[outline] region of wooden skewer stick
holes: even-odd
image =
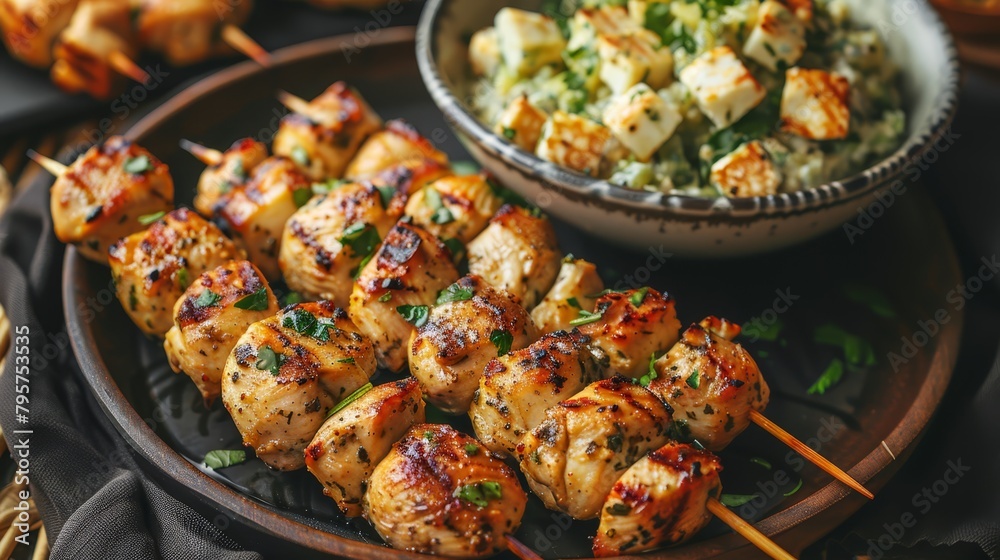
[[[509,550],[521,560],[542,560],[542,558],[530,548],[513,537],[508,535],[506,538]]]
[[[186,139],[181,139],[179,142],[181,148],[191,154],[205,164],[211,166],[220,164],[223,160],[223,153],[215,149],[209,148]]]
[[[750,420],[790,447],[812,463],[835,478],[869,499],[874,499],[874,495],[859,482],[850,475],[776,424],[754,409],[750,409]]]
[[[123,53],[120,51],[114,51],[109,56],[108,61],[112,68],[121,74],[141,84],[145,84],[151,80],[149,74]]]
[[[707,505],[708,510],[736,532],[742,536],[767,555],[776,560],[796,560],[793,556],[735,513],[730,510],[715,498],[709,498]]]
[[[34,161],[44,169],[56,177],[62,176],[67,171],[67,166],[51,158],[44,156],[30,149],[26,152],[28,157]]]
[[[277,97],[280,103],[293,112],[305,115],[309,115],[312,111],[308,101],[285,91],[279,90]]]
[[[224,41],[238,51],[252,59],[262,66],[267,67],[271,65],[270,54],[264,49],[254,40],[238,27],[232,24],[227,24],[222,29],[221,36]]]

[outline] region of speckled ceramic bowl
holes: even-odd
[[[851,0],[854,17],[881,30],[891,55],[901,66],[909,125],[907,140],[896,152],[878,164],[854,176],[803,191],[772,196],[714,200],[631,190],[598,180],[542,160],[494,134],[474,117],[464,100],[473,81],[467,62],[467,41],[473,32],[491,24],[497,10],[508,5],[536,11],[541,9],[542,0],[428,0],[418,29],[416,47],[421,73],[431,95],[472,155],[502,181],[551,214],[594,234],[634,248],[660,247],[679,256],[698,257],[738,256],[777,249],[810,239],[857,218],[867,207],[889,204],[896,193],[886,190],[898,180],[897,193],[912,186],[924,168],[950,140],[946,133],[955,110],[959,73],[955,47],[949,33],[934,10],[923,0]],[[880,200],[874,195],[886,188]]]

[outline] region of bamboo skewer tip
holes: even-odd
[[[210,148],[186,139],[181,139],[179,142],[180,147],[195,157],[203,163],[212,166],[220,164],[223,160],[223,152]]]
[[[306,114],[311,112],[309,102],[302,98],[283,90],[279,90],[276,96],[280,103],[290,110],[297,113]]]
[[[151,81],[151,78],[147,72],[140,67],[126,55],[120,51],[114,51],[109,56],[109,63],[116,71],[129,78],[141,84],[145,84]]]
[[[874,494],[846,472],[812,449],[756,410],[750,409],[750,419],[756,424],[801,455],[809,461],[844,484],[871,500],[874,499]]]
[[[506,537],[508,547],[511,552],[521,560],[542,560],[540,556],[529,547],[518,540],[511,536]]]
[[[786,551],[752,525],[730,510],[715,498],[709,498],[707,505],[709,511],[736,532],[745,538],[760,550],[775,560],[795,560],[795,557]]]
[[[223,27],[221,35],[224,41],[236,50],[252,59],[264,67],[269,67],[271,63],[270,54],[240,28],[232,24],[228,24]]]
[[[58,177],[64,174],[69,167],[53,159],[38,153],[34,150],[30,149],[26,153],[27,156],[44,169],[54,176]]]

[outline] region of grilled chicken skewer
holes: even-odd
[[[554,284],[542,300],[531,312],[532,318],[543,333],[550,333],[562,330],[571,330],[573,322],[579,319],[581,310],[590,313],[594,311],[598,294],[604,290],[604,285],[594,264],[582,259],[576,259],[569,256],[563,260]]]
[[[92,147],[68,166],[32,152],[27,154],[57,178],[51,189],[51,213],[55,232],[60,241],[75,245],[83,256],[98,263],[107,264],[109,247],[124,236],[143,230],[146,226],[140,218],[170,211],[173,207],[174,185],[167,167],[146,150],[121,137],[115,136],[108,139],[103,145]]]
[[[212,0],[130,0],[137,15],[135,23],[140,42],[144,48],[160,54],[173,66],[182,66],[196,63],[211,57],[231,53],[226,43],[235,36],[242,34],[237,27],[245,22],[253,8],[253,2],[249,0],[219,3]],[[246,37],[254,45],[247,54],[244,50],[244,43],[237,39],[236,49],[266,65],[266,54],[261,57],[263,50]],[[237,28],[235,34],[228,29]]]
[[[207,218],[213,217],[221,199],[235,188],[244,187],[248,181],[254,169],[268,158],[268,150],[264,144],[250,138],[244,138],[233,143],[224,153],[187,140],[180,140],[181,148],[193,155],[208,166],[200,175],[193,207],[201,214]]]
[[[0,0],[0,35],[11,56],[28,65],[39,68],[49,68],[53,62],[53,48],[60,34],[69,24],[79,4],[79,0],[69,0],[47,3],[43,5],[36,0]]]

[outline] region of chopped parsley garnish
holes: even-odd
[[[632,294],[629,299],[632,305],[637,308],[641,306],[644,301],[649,290],[649,287],[643,287]]]
[[[352,403],[357,400],[373,388],[373,385],[369,382],[357,389],[333,407],[327,415],[329,417],[342,410]]]
[[[465,253],[465,246],[462,241],[456,238],[449,238],[444,240],[443,239],[443,244],[448,248],[453,258],[453,262],[457,262],[461,261]]]
[[[658,377],[655,367],[655,363],[657,359],[657,353],[653,352],[650,356],[647,373],[638,379],[638,384],[644,387],[648,387],[650,383]]]
[[[176,273],[176,278],[181,289],[186,290],[189,285],[189,277],[188,272],[186,268],[179,268]]]
[[[388,186],[380,186],[376,187],[380,194],[381,201],[384,208],[387,208],[396,192],[395,188]]]
[[[392,292],[386,292],[378,298],[379,303],[380,302],[387,302],[391,300],[392,296]]]
[[[623,443],[623,439],[621,434],[615,434],[607,437],[607,447],[611,450],[615,452],[621,451]]]
[[[739,507],[755,499],[758,495],[754,494],[747,495],[733,494],[722,494],[720,497],[720,502],[727,507]]]
[[[292,191],[293,199],[296,207],[300,208],[307,204],[311,199],[314,193],[311,188],[303,188]]]
[[[376,250],[381,243],[381,239],[376,228],[363,222],[356,222],[346,227],[339,240],[340,243],[351,248],[353,257],[362,257],[354,277],[356,277],[373,256]]]
[[[301,303],[304,299],[302,295],[295,291],[291,291],[286,295],[284,296],[283,301],[285,306]]]
[[[425,305],[403,305],[396,307],[396,311],[408,322],[413,326],[418,328],[426,324],[429,316],[429,307]]]
[[[576,297],[569,297],[571,298],[567,298],[566,302],[571,306],[578,309],[582,309],[582,307]]]
[[[595,322],[601,319],[603,313],[595,313],[589,312],[583,309],[579,309],[578,318],[574,319],[568,323],[572,326],[579,326]]]
[[[215,306],[222,297],[210,290],[204,290],[197,298],[194,303],[196,307],[201,308]]]
[[[355,358],[351,357],[346,357],[348,358],[343,358],[336,360],[337,363],[346,364],[354,364],[356,363]]]
[[[513,341],[513,335],[509,331],[497,329],[492,331],[490,335],[490,340],[497,349],[497,356],[500,357],[507,355],[511,348]]]
[[[631,512],[632,508],[626,504],[619,502],[617,502],[606,508],[607,513],[614,516],[622,516],[627,515]]]
[[[469,300],[473,297],[474,293],[472,288],[462,286],[456,282],[440,292],[435,303],[439,305],[444,303]]]
[[[471,503],[479,507],[487,507],[489,500],[497,500],[502,498],[502,487],[498,482],[488,481],[479,482],[479,483],[464,485],[456,489],[454,496],[466,502]]]
[[[286,357],[282,354],[275,352],[269,345],[264,345],[258,349],[257,358],[255,365],[256,369],[263,371],[269,371],[273,376],[277,376],[280,372],[280,367],[286,362]]]
[[[310,166],[311,160],[309,156],[307,151],[300,145],[296,145],[291,151],[290,155],[292,160],[297,164],[302,167],[306,167]]]
[[[842,379],[844,368],[843,362],[839,358],[834,358],[817,380],[808,388],[808,394],[824,394],[831,387]]]
[[[431,218],[435,224],[446,224],[454,221],[454,217],[450,210],[444,205],[440,194],[434,187],[426,187],[425,192],[425,202],[430,209],[434,211]]]
[[[471,443],[464,445],[464,450],[468,456],[473,456],[479,453],[479,448],[476,444]]]
[[[161,219],[166,215],[166,211],[160,211],[158,212],[139,216],[138,219],[139,223],[143,225],[149,225]]]
[[[319,318],[307,310],[300,308],[295,308],[285,314],[282,320],[282,326],[293,330],[301,334],[324,342],[329,340],[329,328],[338,329],[330,318]]]
[[[246,452],[243,450],[213,450],[206,454],[203,461],[205,466],[214,470],[240,464],[246,461]]]
[[[700,385],[700,374],[698,369],[694,369],[692,373],[687,377],[686,382],[688,386],[694,389],[698,389]]]
[[[153,169],[152,161],[145,155],[140,155],[140,156],[128,158],[123,165],[125,171],[131,174],[138,175],[143,174]]]
[[[312,193],[318,195],[328,194],[333,191],[338,189],[343,186],[350,183],[350,181],[340,179],[329,179],[325,181],[314,183],[311,186]]]
[[[245,310],[256,311],[265,311],[268,307],[268,296],[266,287],[262,287],[253,293],[242,298],[235,303],[234,307]]]
[[[516,129],[508,127],[504,127],[503,130],[503,136],[508,139],[513,140],[515,138],[516,134]]]

